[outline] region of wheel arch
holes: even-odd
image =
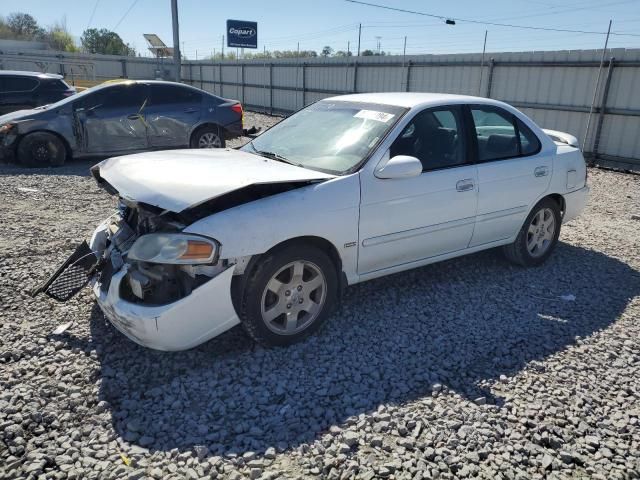
[[[20,143],[27,137],[33,134],[38,133],[44,133],[53,135],[61,141],[65,149],[66,157],[68,159],[72,158],[73,151],[68,141],[64,136],[57,132],[51,130],[45,129],[39,129],[35,130],[29,131],[21,135],[18,140],[15,144],[15,153],[17,154]]]
[[[564,198],[561,194],[557,193],[553,193],[546,196],[541,199],[542,200],[545,198],[550,198],[555,201],[558,205],[560,209],[561,215],[562,218],[566,209],[566,202]]]
[[[202,130],[206,128],[212,127],[213,128],[217,128],[221,137],[224,138],[226,130],[223,126],[217,123],[210,121],[206,121],[195,126],[192,130],[189,137],[189,144],[191,145],[196,135]]]
[[[308,245],[313,246],[327,253],[335,267],[339,282],[339,296],[341,297],[348,284],[347,279],[342,266],[342,259],[336,246],[331,242],[325,238],[312,235],[289,238],[275,245],[268,250],[260,254],[253,255],[249,261],[242,275],[235,275],[232,280],[232,298],[234,306],[238,312],[239,302],[242,296],[247,281],[254,272],[259,261],[265,256],[286,248],[292,245]]]

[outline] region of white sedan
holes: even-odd
[[[202,343],[240,323],[256,341],[266,345],[286,345],[310,335],[328,318],[348,285],[501,245],[508,260],[524,266],[539,266],[553,253],[562,224],[578,216],[588,199],[585,162],[574,137],[560,132],[544,131],[514,107],[491,99],[428,93],[376,93],[340,96],[316,102],[279,123],[240,149],[163,151],[108,159],[91,169],[98,183],[119,200],[119,210],[97,228],[87,246],[86,241],[50,280],[38,290],[64,301],[91,280],[99,307],[118,330],[137,343],[159,350],[184,350]]]

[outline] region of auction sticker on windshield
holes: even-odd
[[[369,110],[359,110],[354,116],[354,117],[373,120],[386,123],[396,115],[384,112]]]

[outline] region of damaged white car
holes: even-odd
[[[160,350],[189,349],[240,323],[255,340],[265,345],[284,345],[300,340],[318,328],[329,316],[347,285],[500,245],[509,260],[525,266],[539,265],[548,258],[557,243],[561,224],[578,216],[587,201],[586,166],[575,137],[558,132],[545,132],[514,107],[489,99],[450,95],[414,93],[353,94],[322,100],[287,118],[239,150],[189,150],[146,153],[108,159],[91,169],[99,185],[119,199],[119,210],[102,223],[49,280],[36,290],[65,301],[91,280],[99,306],[116,328],[137,343]]]

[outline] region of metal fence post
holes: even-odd
[[[199,66],[200,81],[201,87],[199,88],[203,89],[203,75],[202,64],[201,62]]]
[[[493,81],[494,67],[495,63],[494,58],[491,58],[490,61],[489,65],[489,69],[487,85],[486,97],[489,98],[491,97],[492,81]]]
[[[306,66],[307,66],[306,62],[302,62],[302,99],[300,108],[304,107],[306,103]]]
[[[193,68],[193,64],[190,61],[189,66],[189,84],[192,85],[193,85],[193,71],[192,66]]]
[[[357,80],[358,64],[357,60],[355,61],[354,62],[353,82],[353,86],[352,91],[353,93],[357,93]]]
[[[241,103],[244,104],[245,102],[245,67],[244,63],[242,64],[241,65]]]
[[[269,65],[269,106],[270,114],[273,114],[273,65],[272,61]]]
[[[127,62],[126,58],[122,58],[124,59],[121,59],[122,71],[122,78],[128,78],[127,69]]]
[[[592,154],[592,159],[595,160],[597,156],[604,118],[606,113],[606,108],[609,90],[611,82],[612,74],[615,64],[615,58],[611,57],[609,63],[603,91],[599,113],[597,121]]]
[[[222,64],[221,62],[217,65],[219,65],[219,86],[220,90],[219,95],[222,97],[224,97],[223,92],[223,83],[222,68]]]
[[[412,62],[413,61],[409,60],[406,67],[406,78],[405,91],[408,92],[410,91],[410,78]]]

